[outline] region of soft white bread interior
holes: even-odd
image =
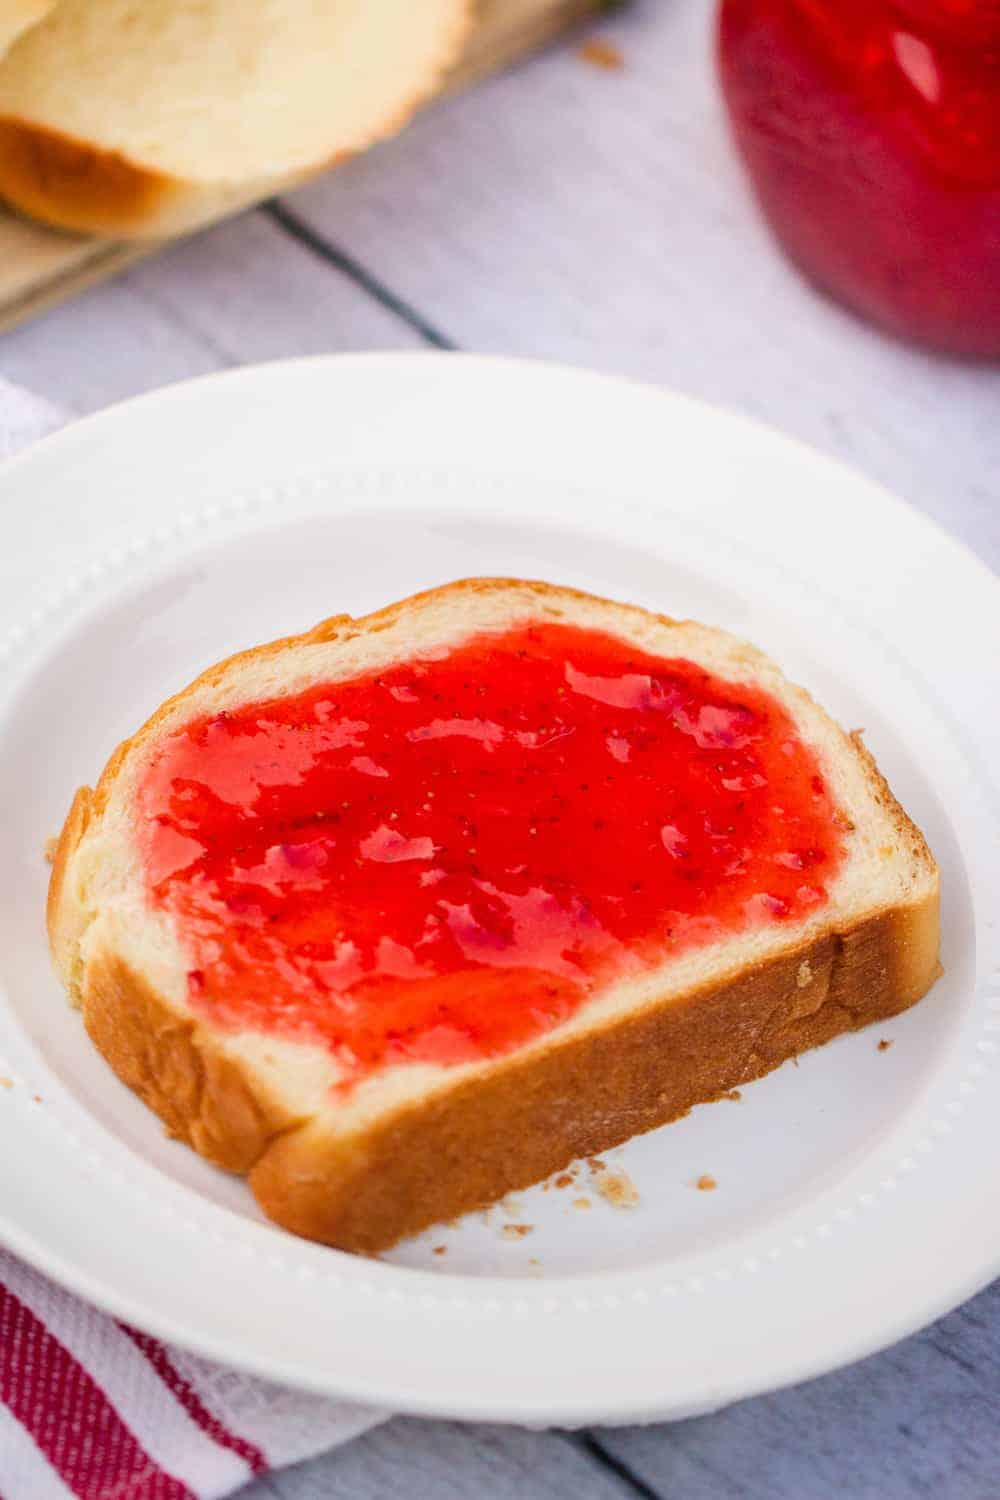
[[[166,235],[286,186],[389,134],[434,90],[465,38],[470,0],[138,0],[62,0],[45,20],[24,33],[0,64],[0,194],[19,209],[63,227],[124,235]]]
[[[41,20],[53,7],[57,0],[0,0],[0,57],[9,48],[20,34]]]
[[[81,791],[63,833],[50,890],[49,927],[56,964],[95,1041],[122,1077],[164,1118],[170,1130],[225,1167],[246,1172],[268,1211],[290,1228],[350,1248],[374,1250],[415,1229],[556,1170],[581,1151],[601,1150],[775,1066],[795,1052],[909,1005],[923,994],[938,973],[938,871],[922,836],[899,807],[866,750],[758,650],[721,631],[542,584],[474,579],[432,591],[360,620],[338,616],[307,634],[248,651],[218,665],[165,705],[111,759],[95,791]],[[384,1069],[338,1097],[338,1063],[325,1049],[250,1032],[216,1032],[189,1007],[185,946],[166,915],[147,903],[136,837],[136,789],[156,743],[195,718],[380,669],[521,622],[555,619],[612,633],[650,654],[689,659],[730,682],[761,686],[784,704],[802,740],[813,749],[844,820],[847,852],[824,905],[799,924],[770,924],[681,952],[658,968],[597,990],[569,1020],[505,1058],[446,1066],[415,1063]]]

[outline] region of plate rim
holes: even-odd
[[[205,376],[135,398],[75,423],[46,438],[25,453],[17,455],[0,469],[0,502],[5,479],[14,468],[21,470],[38,462],[38,454],[51,455],[70,434],[78,435],[83,428],[92,436],[112,427],[138,406],[150,411],[196,386],[199,392],[248,380],[271,380],[290,368],[299,371],[305,365],[323,372],[332,365],[340,372],[348,365],[363,363],[369,370],[402,365],[419,369],[429,364],[463,366],[462,382],[475,383],[468,367],[477,365],[503,369],[515,376],[524,369],[546,371],[558,381],[567,375],[573,380],[642,392],[676,405],[700,408],[713,421],[742,424],[765,436],[769,443],[798,450],[803,461],[839,470],[845,483],[878,492],[898,510],[895,517],[906,516],[906,523],[919,522],[962,554],[964,567],[971,561],[996,591],[997,581],[983,562],[962,542],[948,535],[936,524],[849,467],[750,418],[724,411],[697,400],[636,382],[534,361],[406,352],[398,355],[315,356],[305,360],[288,360]],[[181,1342],[213,1359],[232,1360],[234,1355],[211,1341],[189,1336],[179,1340],[176,1327],[170,1327],[169,1318],[127,1305],[109,1288],[106,1295],[51,1256],[20,1244],[15,1251],[66,1286],[70,1285],[88,1300],[156,1330],[159,1336]],[[654,1396],[648,1409],[615,1411],[603,1418],[595,1412],[582,1417],[555,1405],[549,1414],[540,1416],[535,1412],[504,1413],[499,1419],[543,1421],[650,1420],[664,1413]],[[277,1378],[330,1394],[339,1384],[318,1373],[315,1380],[304,1380],[301,1371],[278,1373],[270,1356],[261,1365],[243,1353],[238,1363],[272,1379]],[[803,1356],[800,1367],[779,1382],[762,1376],[760,1382],[741,1380],[738,1395],[747,1395],[796,1382],[835,1366]],[[354,1394],[354,1398],[379,1402],[388,1399],[397,1407],[423,1414],[443,1414],[440,1401],[425,1403],[419,1393],[411,1391],[388,1396],[375,1392]],[[925,1308],[920,1309],[911,1325],[904,1323],[884,1338],[884,1330],[870,1332],[868,1344],[862,1338],[850,1358],[860,1358],[928,1321]],[[974,1274],[958,1289],[957,1300],[963,1300],[1000,1270],[1000,1243],[986,1274]],[[478,1408],[471,1397],[450,1414],[498,1419],[495,1402]],[[932,1318],[955,1304],[954,1285],[927,1303]],[[6,1241],[22,1239],[0,1217],[0,1229]],[[600,1410],[607,1411],[607,1399],[600,1401]],[[735,1399],[731,1392],[723,1400]],[[406,1272],[409,1277],[422,1273]]]

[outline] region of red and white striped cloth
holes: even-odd
[[[287,1390],[214,1365],[166,1345],[89,1307],[0,1249],[0,1500],[207,1500],[229,1494],[256,1475],[315,1454],[350,1439],[385,1418],[382,1413]],[[0,459],[59,425],[59,414],[49,405],[0,380]],[[0,505],[0,546],[4,519]]]
[[[176,1350],[89,1307],[0,1250],[0,1495],[6,1500],[204,1500],[229,1494],[254,1476],[349,1440],[381,1419],[379,1413],[272,1386]]]

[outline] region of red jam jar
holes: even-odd
[[[895,334],[966,356],[1000,357],[1000,0],[722,0],[718,36],[720,74],[731,123],[764,213],[789,255],[819,287]]]

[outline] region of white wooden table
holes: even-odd
[[[778,257],[757,221],[725,137],[711,76],[708,0],[639,0],[603,27],[625,54],[621,72],[597,71],[566,45],[429,112],[403,137],[287,199],[193,240],[0,341],[1,372],[78,413],[173,380],[244,362],[312,352],[434,345],[568,360],[655,381],[755,414],[885,481],[995,564],[1000,563],[1000,370],[933,359],[884,340],[813,294]],[[246,1500],[530,1496],[614,1500],[637,1494],[672,1500],[917,1500],[993,1500],[1000,1492],[1000,1289],[999,1284],[933,1328],[867,1363],[803,1387],[674,1426],[569,1435],[395,1420],[332,1455],[250,1487]]]

